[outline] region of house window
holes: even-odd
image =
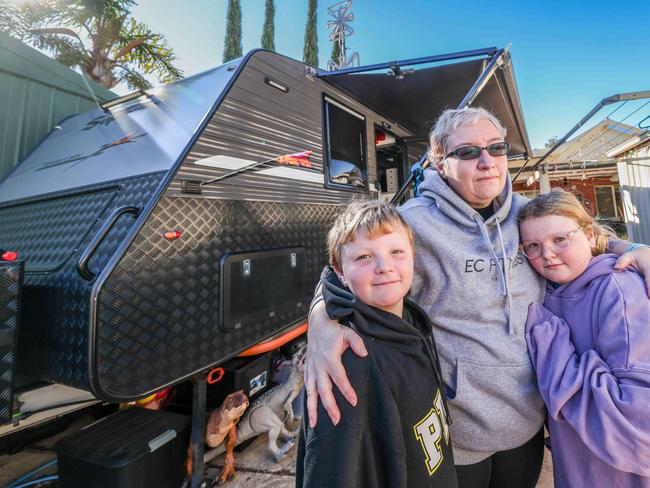
[[[365,190],[367,183],[366,146],[366,127],[365,118],[331,99],[326,98],[324,104],[326,141],[327,145],[326,150],[327,171],[329,183],[335,185],[349,186]]]
[[[616,194],[614,186],[596,186],[594,187],[596,202],[597,217],[604,219],[613,219],[619,216],[618,212]]]

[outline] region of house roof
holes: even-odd
[[[612,161],[614,151],[620,154],[650,139],[649,134],[630,125],[605,118],[593,127],[563,144],[542,162],[550,179],[607,177],[611,176],[617,172],[616,163]],[[534,150],[534,157],[530,159],[527,168],[532,168],[539,159],[545,154],[548,150]],[[509,170],[514,177],[523,163],[512,160],[509,164]],[[533,175],[537,181],[539,175],[535,176],[531,171],[524,171],[516,181],[527,181]]]
[[[650,131],[646,130],[640,134],[631,138],[619,145],[609,150],[606,154],[607,157],[610,158],[618,157],[631,150],[650,141]]]
[[[554,163],[581,163],[587,161],[597,161],[607,159],[607,152],[632,138],[642,133],[642,131],[632,126],[606,118],[585,132],[563,144],[545,160],[546,165],[550,165]]]

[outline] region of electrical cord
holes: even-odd
[[[28,482],[20,485],[15,485],[11,488],[24,488],[35,485],[45,482],[58,480],[58,475],[50,475],[52,476],[48,476],[34,480]]]
[[[57,464],[57,460],[56,458],[32,470],[6,485],[6,488],[18,488],[22,485],[19,484],[27,480],[36,474],[52,466]]]

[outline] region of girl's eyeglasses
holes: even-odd
[[[471,160],[479,158],[483,150],[485,150],[493,157],[503,156],[507,154],[510,148],[510,144],[506,142],[496,142],[485,147],[475,146],[462,146],[448,153],[445,157],[446,158],[453,156],[461,160]]]
[[[538,258],[542,255],[544,246],[545,247],[552,250],[555,254],[559,254],[565,251],[569,247],[571,239],[579,232],[585,228],[583,226],[566,233],[558,233],[551,238],[551,244],[549,245],[536,241],[531,241],[521,244],[520,248],[525,256],[530,259],[534,259]]]

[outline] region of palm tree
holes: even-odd
[[[182,78],[183,72],[173,65],[175,55],[162,35],[153,32],[143,23],[131,17],[130,10],[136,4],[135,0],[43,0],[19,5],[12,13],[13,35],[47,52],[51,52],[56,60],[69,67],[79,67],[84,76],[109,89],[123,81],[133,88],[150,88],[151,84],[145,76],[154,74],[159,81],[164,83]],[[0,16],[0,29],[4,29],[4,18]],[[8,2],[0,1],[0,11]]]
[[[26,28],[25,23],[21,15],[21,8],[16,4],[0,0],[0,31],[19,39],[23,37]]]

